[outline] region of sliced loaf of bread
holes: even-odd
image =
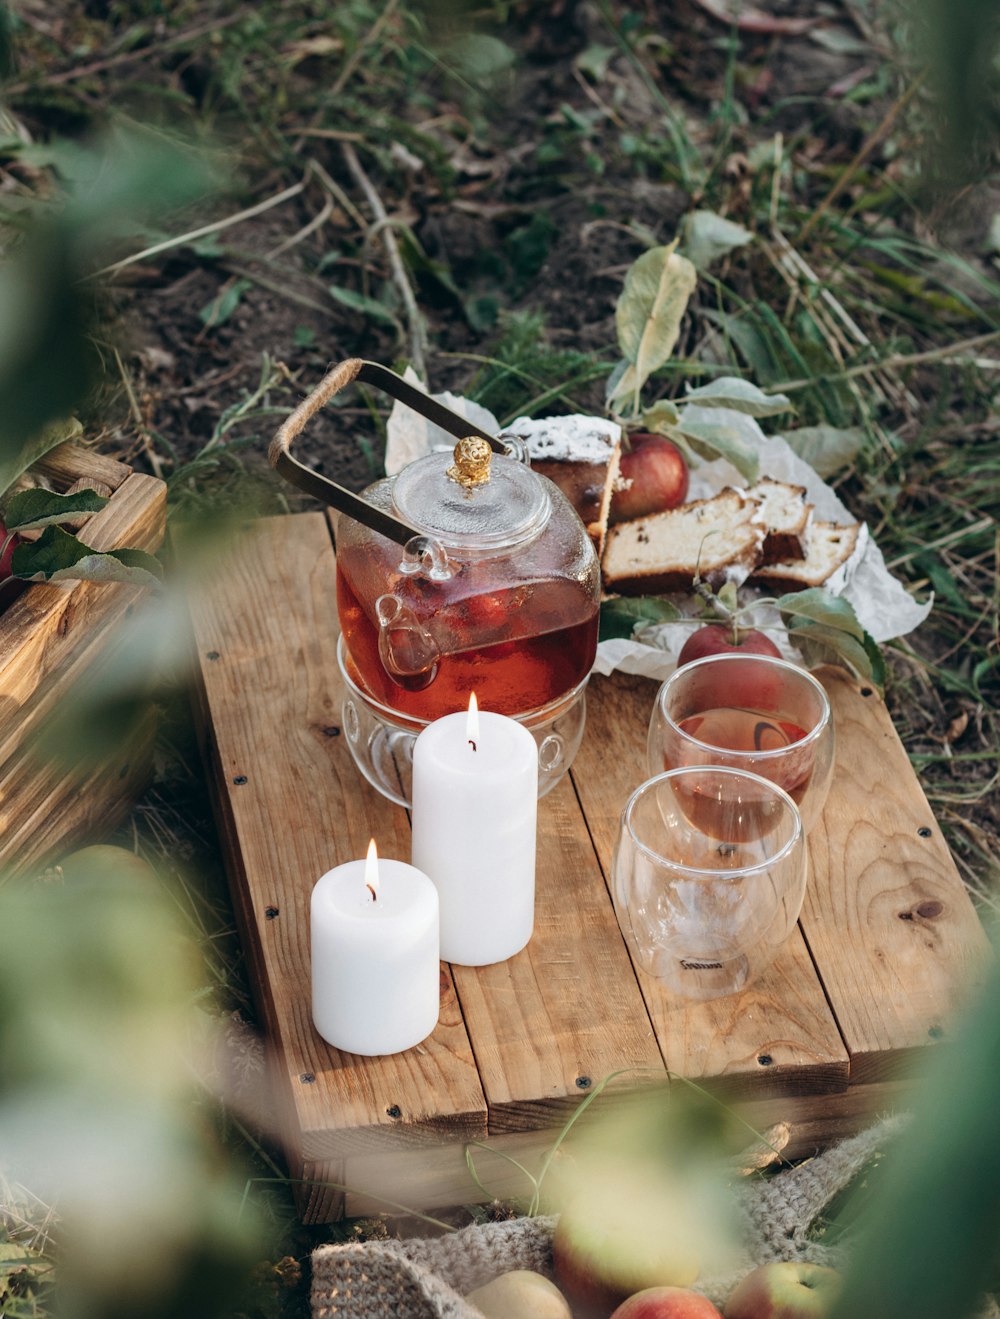
[[[809,527],[812,519],[812,506],[806,502],[806,487],[775,480],[771,478],[763,478],[745,492],[748,497],[754,499],[759,505],[757,517],[765,532],[761,550],[761,563],[766,564],[805,559],[807,551]]]
[[[757,566],[748,579],[748,583],[776,591],[797,590],[820,586],[836,589],[843,583],[837,577],[845,577],[851,557],[862,554],[867,536],[866,524],[858,523],[843,525],[815,520],[810,527],[808,551],[804,559],[793,559]]]
[[[571,502],[584,523],[599,555],[603,552],[614,485],[618,478],[621,448],[621,426],[617,423],[598,418],[574,414],[568,416],[540,419],[518,418],[508,430],[526,439],[532,469],[555,483]]]
[[[690,588],[697,576],[709,582],[720,582],[728,569],[745,571],[757,562],[765,531],[756,518],[759,506],[743,492],[727,488],[712,498],[693,501],[668,511],[612,526],[608,531],[602,563],[605,591],[629,595],[652,594]]]

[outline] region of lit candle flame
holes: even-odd
[[[379,884],[378,857],[375,841],[373,837],[370,841],[366,857],[364,873],[364,881],[373,902],[377,901]]]
[[[470,695],[466,730],[468,742],[475,753],[477,749],[477,744],[479,737],[479,729],[478,706],[475,694],[473,691]]]

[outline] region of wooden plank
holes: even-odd
[[[48,478],[57,489],[63,489],[80,480],[100,482],[115,491],[132,473],[132,468],[121,462],[76,441],[68,441],[53,449],[33,464],[32,470]]]
[[[143,595],[143,589],[116,583],[66,582],[33,585],[0,616],[0,763],[6,760],[23,738],[25,720],[39,718],[43,709],[69,693],[69,687],[61,685],[46,692],[47,683],[59,681],[59,675],[81,649],[94,646],[94,636],[104,633],[129,612]],[[165,526],[166,486],[155,478],[139,474],[129,476],[106,507],[92,517],[79,534],[82,541],[98,551],[127,546],[153,551],[161,544]]]
[[[409,857],[409,830],[405,813],[362,783],[339,731],[341,686],[335,659],[337,631],[333,550],[322,514],[307,514],[255,523],[225,564],[191,602],[205,710],[209,710],[223,834],[244,942],[251,952],[260,1009],[273,1048],[293,1161],[308,1165],[341,1158],[346,1153],[486,1134],[486,1104],[449,972],[444,967],[441,1023],[426,1044],[391,1057],[363,1059],[331,1049],[311,1025],[308,912],[312,885],[327,868],[362,855],[372,835],[384,856]]]
[[[674,1074],[711,1083],[716,1090],[732,1096],[755,1096],[843,1090],[848,1082],[848,1056],[800,933],[797,929],[765,976],[743,993],[704,1002],[691,1002],[668,992],[659,981],[637,968],[637,975],[667,1068]],[[646,726],[658,687],[650,680],[618,674],[593,678],[588,688],[588,730],[571,772],[605,876],[609,876],[621,812],[629,795],[646,777]]]
[[[75,844],[106,834],[120,824],[151,778],[153,747],[157,723],[155,711],[149,709],[117,749],[117,754],[98,765],[68,765],[62,760],[41,760],[29,745],[6,765],[0,793],[0,862],[7,876],[19,875],[51,863]]]
[[[349,1217],[404,1210],[422,1212],[457,1205],[512,1199],[529,1200],[533,1189],[529,1174],[537,1176],[558,1135],[558,1128],[549,1127],[529,1132],[502,1134],[471,1145],[454,1143],[436,1150],[370,1155],[349,1159],[337,1175],[346,1185],[343,1208]],[[809,1157],[835,1140],[858,1132],[877,1117],[906,1109],[913,1088],[905,1083],[892,1081],[850,1087],[839,1094],[774,1097],[739,1105],[736,1110],[752,1129],[762,1133],[780,1122],[791,1128],[781,1154],[786,1161]],[[572,1158],[573,1132],[565,1144],[566,1153]],[[470,1158],[475,1171],[474,1177],[469,1167]]]
[[[851,1056],[852,1083],[886,1078],[908,1065],[912,1052],[946,1035],[957,1005],[981,983],[989,946],[974,908],[883,702],[871,688],[862,688],[841,671],[829,669],[822,676],[833,706],[836,735],[835,785],[822,818],[809,837],[813,877],[807,889],[801,924]]]
[[[528,1129],[551,1123],[558,1114],[572,1111],[592,1087],[617,1070],[664,1075],[659,1052],[577,800],[566,779],[539,803],[535,930],[527,948],[510,960],[484,968],[452,968],[488,1103],[490,1133]]]

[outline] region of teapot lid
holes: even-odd
[[[553,505],[545,484],[523,461],[493,452],[485,441],[471,437],[459,441],[454,451],[437,451],[407,465],[394,480],[392,498],[396,511],[409,522],[449,547],[495,551],[508,548],[536,535],[547,523]]]

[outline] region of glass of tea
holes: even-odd
[[[721,765],[759,775],[785,790],[794,800],[807,831],[815,824],[826,801],[833,769],[834,735],[830,705],[822,685],[802,667],[771,656],[728,654],[708,657],[680,666],[660,688],[650,722],[648,741],[648,762],[651,775],[685,766]]]
[[[636,964],[678,994],[691,999],[708,999],[742,990],[764,971],[795,927],[805,891],[806,863],[802,820],[790,795],[771,781],[741,770],[712,766],[684,766],[655,776],[635,791],[624,808],[612,866],[612,897],[620,926]]]

